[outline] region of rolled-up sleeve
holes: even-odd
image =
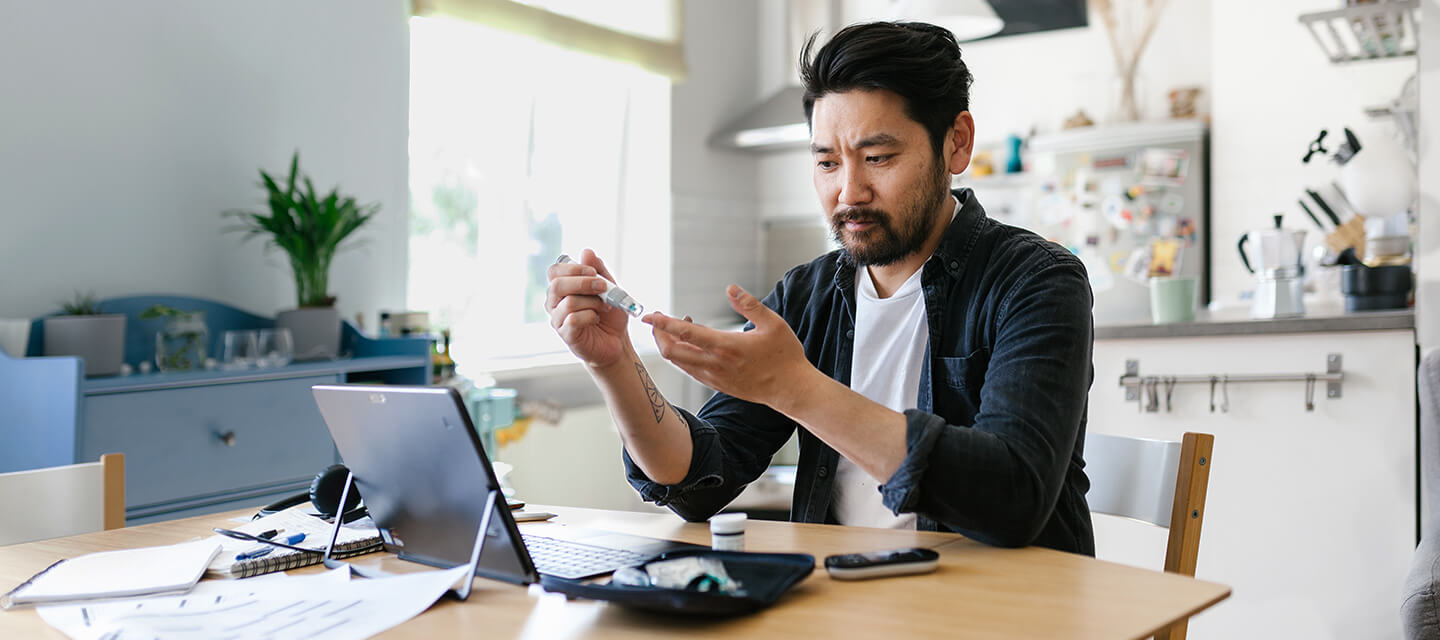
[[[645,500],[668,508],[688,521],[704,521],[725,507],[766,470],[772,457],[796,429],[792,421],[770,408],[718,393],[701,409],[700,417],[677,408],[690,429],[693,446],[689,470],[681,481],[672,485],[660,484],[647,477],[626,451],[623,456],[628,481]]]
[[[920,493],[919,481],[923,478],[929,466],[936,443],[947,426],[944,419],[936,415],[912,409],[906,411],[906,456],[900,467],[881,488],[883,504],[897,514],[915,511]]]
[[[649,478],[622,448],[622,454],[628,480],[644,500],[654,503],[658,506],[670,506],[675,510],[677,501],[682,501],[686,494],[699,489],[712,489],[723,485],[723,461],[712,454],[716,430],[687,411],[675,409],[685,420],[690,430],[693,445],[691,463],[687,474],[678,484],[668,485],[655,482]]]

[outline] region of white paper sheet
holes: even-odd
[[[38,612],[46,622],[75,640],[128,640],[157,638],[200,639],[225,638],[300,638],[323,637],[329,640],[370,637],[423,612],[466,574],[466,566],[447,570],[423,572],[375,580],[349,580],[349,568],[313,575],[275,579],[202,582],[187,595],[94,604],[40,607]]]

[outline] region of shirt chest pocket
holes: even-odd
[[[934,387],[934,413],[944,417],[949,424],[972,425],[980,407],[980,393],[988,366],[990,355],[988,349],[981,348],[965,356],[944,356],[936,358],[936,383]]]

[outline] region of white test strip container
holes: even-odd
[[[747,515],[743,513],[729,513],[713,516],[710,520],[710,529],[712,537],[712,549],[722,551],[745,551],[745,529],[747,521]]]

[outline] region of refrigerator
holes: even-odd
[[[1195,120],[1162,121],[1088,127],[1032,137],[1025,144],[988,153],[980,148],[970,170],[955,178],[954,185],[971,187],[991,218],[1032,231],[1079,256],[1086,267],[1094,297],[1094,321],[1097,327],[1150,323],[1149,282],[1150,277],[1195,277],[1198,306],[1203,307],[1210,299],[1208,180],[1208,134],[1203,122]],[[979,175],[987,163],[995,172]],[[1019,163],[1010,157],[1019,146]],[[1006,165],[1022,170],[1005,174]]]

